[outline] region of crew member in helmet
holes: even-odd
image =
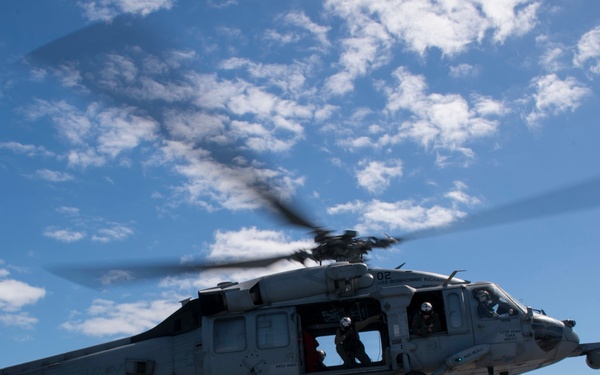
[[[433,312],[433,305],[429,302],[425,302],[421,304],[419,312],[413,316],[411,323],[411,333],[417,335],[425,337],[432,333],[441,331],[441,324],[439,316],[434,310]]]
[[[479,318],[489,318],[498,317],[493,307],[493,303],[488,291],[482,289],[476,292],[476,298],[478,302],[477,311]]]
[[[504,302],[500,302],[498,297],[494,298],[488,291],[482,289],[476,292],[476,298],[478,302],[477,313],[480,318],[503,318],[511,316],[518,314],[511,306]]]
[[[336,350],[339,355],[342,359],[345,367],[353,367],[357,365],[356,358],[361,364],[366,365],[371,363],[371,360],[365,351],[364,345],[360,340],[358,332],[365,328],[370,324],[381,320],[382,316],[379,314],[358,322],[354,323],[350,317],[343,317],[340,321],[340,325],[336,332],[335,340]]]

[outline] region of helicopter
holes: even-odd
[[[472,282],[456,277],[461,270],[454,270],[448,275],[402,268],[370,268],[365,256],[374,249],[383,249],[409,241],[466,229],[471,229],[529,218],[527,207],[534,201],[555,202],[566,196],[576,196],[587,191],[598,191],[598,181],[586,184],[523,201],[465,219],[446,228],[428,229],[402,236],[360,237],[353,229],[337,234],[314,224],[263,189],[253,189],[266,204],[292,224],[307,229],[312,233],[315,244],[313,248],[275,257],[228,263],[169,264],[164,262],[102,265],[98,267],[55,268],[55,273],[83,284],[133,280],[214,269],[265,267],[275,262],[286,260],[302,263],[310,259],[320,265],[242,281],[223,282],[198,292],[197,298],[182,301],[182,306],[164,321],[146,332],[114,341],[0,369],[0,375],[25,374],[125,374],[147,375],[180,374],[300,374],[316,372],[331,374],[432,374],[515,375],[545,367],[569,357],[584,356],[591,369],[600,369],[600,342],[582,344],[574,330],[575,321],[551,318],[544,311],[523,305],[493,282]],[[362,338],[369,336],[382,353],[369,364],[341,365],[314,368],[315,341],[323,345],[333,341],[342,319],[348,317],[356,324],[375,316],[379,319],[361,330]],[[411,324],[423,303],[430,303],[440,320],[440,329],[423,336],[411,330]],[[481,293],[487,294],[493,311],[491,316],[481,316],[478,311]],[[31,56],[47,55],[47,49],[64,51],[54,44],[33,52]],[[550,204],[550,215],[581,207],[560,207]],[[99,92],[104,95],[108,90],[100,87]],[[329,350],[329,357],[337,355]]]
[[[184,300],[181,307],[157,326],[143,333],[114,341],[2,369],[0,375],[35,374],[111,374],[144,375],[189,374],[301,374],[312,373],[335,374],[394,374],[417,375],[432,374],[509,375],[520,374],[547,366],[569,357],[585,356],[589,368],[600,369],[600,342],[582,344],[574,330],[575,320],[550,318],[544,311],[523,305],[493,282],[472,282],[455,277],[461,270],[445,275],[432,272],[402,269],[402,265],[392,269],[372,268],[365,263],[365,256],[374,249],[387,248],[406,241],[528,218],[531,206],[577,194],[591,198],[600,185],[600,180],[594,180],[524,200],[470,217],[443,229],[426,229],[398,237],[360,237],[352,229],[338,235],[315,225],[270,193],[255,189],[266,203],[289,224],[309,229],[314,235],[315,247],[288,255],[227,263],[139,263],[127,265],[59,266],[52,269],[54,273],[87,286],[106,284],[106,280],[137,280],[212,269],[262,267],[284,259],[302,263],[309,258],[320,265],[278,273],[240,282],[222,282],[215,286],[198,291],[197,298]],[[381,349],[381,356],[367,363],[356,362],[325,366],[314,360],[324,353],[317,350],[319,343],[333,340],[339,329],[339,321],[348,318],[356,324],[366,323],[361,333],[369,336]],[[410,327],[426,303],[439,318],[439,327],[424,333]],[[584,207],[573,205],[558,205],[543,215],[555,214]],[[597,200],[588,202],[590,206],[598,205]]]

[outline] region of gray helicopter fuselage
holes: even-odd
[[[2,369],[0,375],[102,375],[119,374],[138,375],[269,374],[301,374],[318,371],[331,374],[352,373],[390,374],[394,373],[435,374],[519,374],[551,364],[570,356],[588,354],[588,363],[600,357],[598,344],[589,344],[584,351],[573,329],[574,322],[557,320],[520,305],[493,283],[472,283],[456,278],[428,272],[393,269],[369,269],[365,264],[337,262],[329,265],[290,271],[238,283],[221,283],[216,287],[199,291],[198,298],[188,301],[176,312],[156,327],[139,335]],[[350,370],[339,361],[317,368],[313,367],[312,354],[318,347],[312,342],[331,347],[341,317],[349,315],[356,323],[377,315],[383,318],[363,329],[362,334],[370,338],[364,345],[377,347],[379,353],[369,366],[357,364]],[[438,330],[423,335],[411,330],[411,325],[423,302],[430,302],[441,323]],[[484,316],[476,295],[483,290],[491,297]],[[336,350],[328,350],[328,358],[337,358]]]

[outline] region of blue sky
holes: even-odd
[[[299,266],[285,262],[263,271],[213,272],[93,291],[52,275],[45,268],[53,264],[170,259],[175,261],[237,259],[284,254],[310,245],[310,236],[275,219],[239,181],[250,169],[318,224],[337,230],[355,229],[364,235],[397,235],[444,223],[513,201],[598,176],[599,147],[600,5],[596,0],[556,1],[510,0],[499,2],[463,1],[265,1],[85,0],[9,2],[0,4],[0,178],[3,198],[0,202],[0,368],[137,333],[153,327],[199,289],[227,280],[240,280]],[[597,270],[600,212],[594,209],[410,242],[371,254],[372,266],[429,270],[445,274],[464,268],[463,279],[496,282],[516,298],[559,319],[574,318],[583,343],[600,341],[598,281]],[[581,357],[535,372],[541,374],[592,373]],[[208,149],[224,161],[237,149],[243,153],[227,169],[205,158]]]

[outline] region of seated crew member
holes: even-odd
[[[413,317],[411,324],[411,333],[425,337],[432,333],[441,331],[441,324],[439,316],[435,311],[434,313],[432,304],[428,302],[424,302],[421,306],[418,314]]]
[[[498,317],[493,307],[493,303],[488,291],[483,290],[479,290],[476,295],[478,302],[477,311],[479,318],[491,318]]]

